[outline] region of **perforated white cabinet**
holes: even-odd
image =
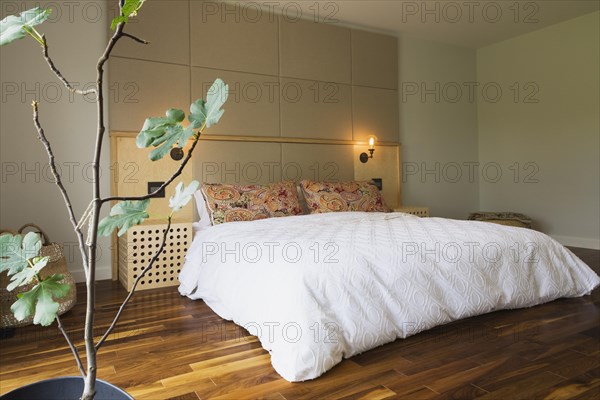
[[[119,238],[119,279],[125,288],[130,291],[136,279],[159,249],[167,225],[163,223],[158,224],[146,223],[130,228],[124,235]],[[193,236],[191,223],[172,223],[167,236],[165,247],[151,268],[139,282],[136,290],[143,290],[178,285],[178,275],[183,265],[185,257]]]

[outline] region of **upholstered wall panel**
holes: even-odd
[[[230,87],[230,97],[224,107],[226,111],[220,123],[205,132],[206,136],[222,135],[240,137],[239,141],[202,140],[194,157],[193,177],[201,181],[237,183],[267,183],[283,179],[344,180],[379,177],[384,178],[384,197],[394,206],[394,172],[386,171],[386,166],[395,170],[397,163],[387,150],[377,147],[376,158],[367,165],[354,166],[358,151],[355,146],[299,143],[275,143],[246,141],[243,136],[342,140],[364,140],[372,133],[381,141],[398,142],[397,46],[395,38],[355,30],[330,24],[319,24],[309,21],[293,21],[252,7],[241,9],[239,5],[193,0],[149,0],[142,14],[129,25],[130,31],[153,42],[149,47],[122,39],[109,66],[110,94],[109,130],[139,132],[146,117],[163,115],[168,108],[181,108],[187,113],[192,100],[206,97],[206,91],[215,78],[222,78]],[[161,21],[167,10],[173,6],[183,18]],[[143,181],[163,179],[160,173],[148,168]],[[118,142],[128,155],[132,143]],[[135,190],[144,189],[142,183]]]
[[[280,18],[280,71],[282,76],[347,84],[351,84],[351,35],[349,29],[335,26],[330,24],[321,24],[302,20],[294,21],[284,18]]]
[[[193,171],[194,179],[203,182],[213,183],[246,184],[266,184],[281,181],[281,143],[268,143],[220,141],[201,140],[194,154],[193,165]]]
[[[190,20],[191,24],[191,65],[237,71],[274,75],[278,75],[278,16],[258,11],[255,7],[242,10],[238,4],[217,3],[193,0],[191,4]]]
[[[339,139],[344,140],[352,140],[352,115],[351,86],[335,83],[281,78],[281,136],[287,137]]]
[[[111,131],[139,131],[147,117],[164,116],[166,110],[170,108],[179,108],[188,111],[190,103],[190,90],[189,67],[163,63],[113,57],[109,62],[110,74],[109,92],[107,96],[109,103],[109,126]]]
[[[282,177],[285,179],[295,180],[306,179],[328,181],[345,181],[354,179],[353,152],[353,146],[345,145],[331,145],[284,143],[282,146]]]
[[[226,111],[220,122],[206,131],[207,135],[215,134],[222,135],[251,136],[279,136],[280,119],[279,104],[279,79],[276,77],[211,69],[192,67],[192,101],[198,98],[206,98],[206,93],[216,78],[222,78],[229,86],[229,97],[224,107]]]
[[[126,38],[121,39],[114,49],[113,54],[118,56],[155,61],[159,61],[185,65],[189,65],[190,59],[190,37],[189,24],[181,22],[186,20],[189,13],[189,0],[147,0],[139,17],[131,18],[127,26],[126,31],[150,42],[147,46]],[[112,19],[119,2],[109,1],[110,13]],[[165,18],[168,14],[172,17]]]
[[[398,41],[395,37],[363,31],[357,30],[352,30],[352,84],[356,85],[390,89],[398,89]]]
[[[178,107],[187,110],[192,99],[206,96],[204,88],[217,77],[223,78],[230,86],[231,94],[223,121],[205,134],[356,140],[361,140],[372,134],[385,141],[398,142],[397,38],[306,20],[296,20],[271,14],[254,6],[194,0],[149,0],[142,14],[128,26],[132,32],[149,39],[153,47],[142,46],[124,38],[115,50],[118,56],[111,62],[109,73],[111,93],[110,129],[137,131],[146,117],[162,115],[167,108]],[[161,23],[161,16],[174,6],[182,16],[189,8],[189,17]]]
[[[365,87],[353,86],[353,107],[354,129],[354,140],[363,140],[367,139],[369,135],[375,135],[379,141],[398,142],[399,130],[399,121],[398,114],[399,110],[398,97],[398,92],[395,90],[381,89]]]

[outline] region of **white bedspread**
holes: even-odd
[[[270,352],[273,368],[288,381],[300,381],[316,378],[342,360],[375,347],[451,321],[496,310],[528,307],[563,297],[575,297],[588,294],[600,283],[600,279],[590,268],[567,249],[551,238],[536,231],[481,222],[416,217],[400,213],[332,213],[326,214],[279,218],[248,222],[227,223],[204,229],[197,233],[180,274],[180,293],[194,299],[203,299],[217,314],[244,327],[259,338],[263,347]]]

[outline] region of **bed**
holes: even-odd
[[[203,226],[197,232],[180,275],[180,293],[192,299],[202,299],[222,318],[233,321],[258,337],[263,347],[270,353],[273,367],[285,379],[292,382],[313,379],[321,375],[344,359],[376,347],[452,321],[497,310],[530,307],[564,297],[576,297],[589,294],[600,283],[600,279],[590,268],[567,249],[551,238],[537,231],[474,221],[462,221],[439,218],[421,218],[402,213],[333,212]]]

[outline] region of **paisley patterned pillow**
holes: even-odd
[[[284,181],[267,186],[255,185],[244,186],[221,184],[202,184],[201,191],[206,202],[211,221],[213,225],[229,222],[258,220],[267,218],[302,214],[294,183],[290,181]]]
[[[309,209],[311,213],[321,213],[341,211],[387,212],[391,211],[386,205],[381,194],[377,188],[372,182],[364,181],[356,181],[335,183],[329,182],[315,182],[307,180],[303,180],[300,184]]]

